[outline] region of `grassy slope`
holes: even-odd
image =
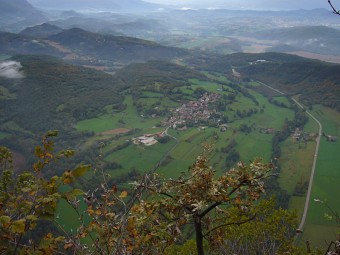
[[[322,138],[313,187],[311,199],[312,199],[307,219],[307,225],[303,237],[306,241],[308,239],[318,245],[324,245],[324,240],[335,240],[336,234],[336,223],[334,221],[327,221],[324,216],[326,214],[331,214],[331,212],[322,204],[314,202],[313,199],[317,198],[326,201],[333,211],[340,213],[340,205],[338,196],[340,189],[339,185],[340,181],[340,173],[339,169],[340,161],[339,153],[340,149],[340,140],[334,143],[328,142],[323,138]],[[313,113],[317,119],[321,121],[325,133],[340,137],[340,113],[324,107],[319,106],[314,108]]]
[[[277,130],[281,129],[285,118],[293,119],[293,112],[288,109],[278,107],[269,103],[267,99],[256,92],[250,91],[256,98],[259,102],[260,107],[264,107],[264,113],[259,113],[243,119],[234,116],[236,112],[228,110],[225,112],[232,121],[231,125],[231,129],[224,133],[220,132],[218,128],[209,128],[204,131],[200,131],[196,128],[191,128],[186,131],[169,131],[179,139],[180,143],[170,155],[174,158],[166,165],[159,168],[160,173],[168,177],[178,176],[181,172],[186,170],[188,166],[192,164],[196,157],[203,152],[203,145],[208,144],[213,145],[215,149],[209,155],[211,164],[219,170],[225,170],[225,155],[218,150],[223,147],[227,146],[232,138],[235,138],[238,144],[236,149],[240,152],[241,160],[247,161],[257,157],[261,157],[266,161],[270,161],[272,135],[262,134],[258,132],[258,128],[265,127],[271,127]],[[128,129],[138,128],[143,129],[138,134],[113,140],[107,144],[107,151],[123,143],[129,138],[145,133],[152,133],[161,130],[151,128],[164,118],[144,119],[139,116],[132,102],[132,98],[128,95],[124,102],[127,106],[126,110],[122,113],[114,114],[107,114],[100,117],[79,122],[76,127],[80,130],[91,130],[97,133],[121,127],[130,128]],[[145,147],[131,145],[108,156],[106,160],[118,162],[124,167],[111,173],[116,176],[134,168],[144,171],[151,169],[173,144],[174,143]],[[182,92],[187,94],[187,98],[191,100],[191,95],[197,87],[202,87],[211,92],[228,93],[219,91],[220,85],[215,83],[202,81],[195,79],[190,79],[191,85],[189,90],[188,87],[181,87]],[[236,101],[227,107],[232,109],[247,110],[251,108],[259,108],[249,99],[239,94]],[[160,94],[148,91],[143,93],[143,97],[138,102],[146,105],[150,105],[160,99]],[[256,124],[256,129],[250,134],[246,134],[236,131],[241,124],[251,125]],[[176,107],[178,103],[168,100],[172,107]],[[224,77],[219,76],[214,78],[226,81]],[[118,119],[123,119],[125,124],[118,123]],[[161,99],[162,102],[169,99]],[[218,138],[212,137],[217,134]],[[97,139],[104,138],[98,136]]]

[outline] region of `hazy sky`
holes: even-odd
[[[300,9],[330,8],[329,7],[327,0],[144,0],[144,1],[162,4],[170,4],[175,5],[181,7],[204,8],[220,8],[243,9],[279,10]],[[340,0],[334,0],[334,3],[339,2]]]

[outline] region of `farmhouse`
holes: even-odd
[[[338,139],[338,137],[329,135],[326,136],[327,141],[334,142],[336,142]]]
[[[137,145],[140,145],[151,146],[157,143],[158,141],[154,138],[160,138],[164,137],[164,132],[157,132],[159,133],[151,134],[144,134],[143,136],[135,137],[137,138],[132,138],[133,143]]]
[[[226,132],[227,130],[230,126],[227,124],[221,124],[219,127],[221,132]]]
[[[298,128],[297,127],[293,135],[293,139],[296,141],[299,141],[302,135],[302,133],[300,129]]]
[[[135,138],[132,139],[133,143],[137,145],[142,145],[149,146],[153,145],[157,143],[157,141],[153,136],[149,135],[145,135]]]

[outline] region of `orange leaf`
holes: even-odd
[[[127,191],[123,191],[120,195],[119,197],[122,198],[126,198],[128,194]]]

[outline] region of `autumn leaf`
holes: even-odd
[[[67,250],[73,247],[73,243],[69,242],[71,243],[67,243],[64,245],[64,249]]]
[[[121,198],[126,198],[128,194],[127,191],[123,191],[119,196]]]
[[[14,233],[21,234],[25,232],[26,222],[26,220],[25,219],[21,219],[13,222],[12,223],[10,227],[10,230]]]

